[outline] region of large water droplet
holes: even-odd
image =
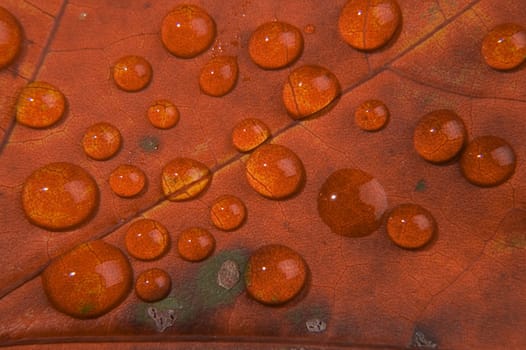
[[[57,310],[77,318],[91,318],[100,316],[108,312],[119,304],[130,291],[132,284],[132,271],[128,260],[119,249],[105,242],[99,240],[82,244],[51,262],[42,273],[42,281],[45,292],[50,302]]]
[[[17,19],[6,9],[0,6],[0,69],[9,66],[16,58],[19,54],[22,42],[22,29]]]
[[[375,231],[380,226],[382,218],[388,206],[386,194],[381,184],[369,174],[359,169],[340,169],[331,174],[324,183],[321,188],[318,198],[318,211],[322,219],[331,229],[334,233],[352,237],[359,237],[368,235]]]
[[[481,50],[484,60],[490,67],[501,70],[508,70],[518,67],[526,58],[526,29],[518,24],[510,23],[505,23],[499,25],[494,28],[484,37]]]
[[[431,241],[435,234],[436,228],[436,224],[434,219],[430,212],[418,204],[407,203],[396,206],[390,213],[387,222],[387,232],[389,237],[394,243],[403,248],[414,249],[422,247]]]
[[[34,224],[50,230],[62,230],[72,228],[84,222],[93,215],[98,205],[99,191],[95,181],[83,168],[69,163],[59,162],[46,165],[33,172],[25,181],[22,192],[22,205],[27,218]]]
[[[168,232],[162,224],[152,219],[140,219],[133,222],[129,227],[126,233],[125,240],[126,249],[131,256],[141,260],[153,260],[159,258],[169,250],[170,241],[170,237]]]
[[[45,82],[36,81],[26,85],[19,95],[16,107],[16,118],[19,123],[32,128],[45,128],[51,126],[61,120],[65,112],[66,106],[66,99],[62,92],[52,85]]]

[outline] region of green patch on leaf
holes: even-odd
[[[223,251],[205,261],[198,272],[196,280],[196,291],[204,308],[212,308],[217,306],[229,304],[233,303],[235,299],[245,288],[243,273],[246,267],[248,255],[245,250],[238,249],[238,250]],[[237,263],[241,276],[239,282],[230,289],[225,289],[218,284],[218,273],[223,263],[228,260],[231,260]]]
[[[160,142],[158,138],[154,136],[144,136],[139,142],[139,146],[145,151],[149,153],[157,151],[159,147]]]
[[[93,304],[89,303],[88,303],[81,305],[80,312],[81,314],[86,315],[90,313],[95,308]]]
[[[418,192],[424,192],[426,189],[426,183],[424,179],[422,179],[418,181],[415,187],[415,191]]]

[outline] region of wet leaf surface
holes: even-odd
[[[269,342],[269,347],[300,348],[355,345],[400,348],[431,341],[440,348],[526,348],[526,270],[526,168],[523,163],[526,153],[526,64],[506,73],[488,67],[479,53],[484,35],[496,25],[507,21],[525,25],[526,11],[521,0],[500,1],[494,0],[399,0],[403,25],[384,49],[366,53],[353,49],[340,38],[337,29],[339,13],[345,2],[234,0],[228,3],[197,1],[215,20],[218,34],[210,50],[192,59],[175,58],[163,46],[160,39],[161,20],[178,2],[86,0],[66,1],[8,0],[1,3],[18,18],[24,30],[23,50],[15,63],[0,72],[0,240],[0,344],[76,341],[177,341],[194,343],[219,339],[251,348],[258,342]],[[128,255],[135,275],[150,268],[160,267],[171,275],[173,289],[167,299],[152,304],[141,301],[133,292],[114,311],[93,320],[77,320],[58,312],[48,303],[39,275],[52,259],[81,243],[101,238],[125,251],[125,235],[134,218],[156,219],[168,229],[173,242],[189,227],[204,227],[216,237],[215,253],[205,261],[193,264],[180,258],[174,245],[159,261],[139,261]],[[400,249],[388,239],[384,224],[373,234],[358,239],[333,234],[318,216],[316,197],[327,176],[341,168],[359,168],[374,176],[384,187],[390,208],[409,201],[424,206],[437,221],[437,237],[428,247],[414,251]],[[515,150],[518,165],[512,178],[498,187],[479,188],[463,179],[457,161],[435,166],[419,157],[412,144],[413,131],[420,117],[436,109],[451,109],[464,120],[469,140],[486,134],[504,138]],[[51,232],[33,225],[24,216],[21,200],[23,181],[36,169],[51,162],[72,162],[92,174],[100,189],[100,204],[95,216],[85,224],[67,232]],[[270,243],[285,244],[302,255],[309,268],[308,286],[294,301],[278,308],[261,305],[246,295],[242,279],[227,290],[216,283],[222,263],[231,260],[243,271],[251,251]],[[259,118],[270,128],[273,142],[294,150],[305,166],[306,181],[298,194],[280,201],[263,198],[246,182],[245,167],[249,154],[240,154],[231,143],[231,129],[245,118]],[[282,102],[282,89],[291,71],[305,64],[325,66],[338,78],[343,95],[318,117],[296,121],[289,117]],[[304,51],[298,60],[283,70],[263,70],[250,60],[247,46],[251,34],[260,24],[277,19],[294,25],[304,33]],[[68,100],[65,118],[52,128],[36,130],[15,123],[15,102],[21,87],[33,80],[45,81],[60,88]],[[208,189],[195,199],[176,203],[164,199],[160,175],[165,164],[178,157],[189,157],[206,165],[214,174]],[[207,96],[199,90],[199,73],[212,56],[236,56],[240,74],[234,89],[222,98]],[[120,129],[123,143],[116,156],[106,161],[95,161],[84,154],[81,141],[88,126],[105,120]],[[119,90],[111,78],[111,65],[125,55],[140,55],[152,63],[153,79],[144,90],[132,93]],[[234,232],[221,232],[210,221],[210,209],[215,199],[228,193],[241,199],[247,208],[246,222]],[[147,188],[138,196],[123,199],[113,193],[109,184],[110,173],[122,163],[140,167],[148,177]],[[383,100],[390,112],[389,123],[379,132],[364,132],[354,122],[354,110],[367,99]],[[146,111],[156,100],[172,100],[181,115],[176,127],[164,130],[151,126]],[[175,315],[166,328],[147,314],[151,306],[161,315]],[[315,319],[327,326],[320,332],[309,332],[305,322]]]

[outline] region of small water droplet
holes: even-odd
[[[304,28],[304,32],[307,34],[314,34],[316,30],[316,28],[314,24],[307,24]]]
[[[292,299],[300,293],[304,286],[307,278],[307,266],[304,260],[297,252],[286,246],[275,244],[271,244],[258,248],[250,257],[245,272],[245,281],[248,294],[256,300],[262,303],[274,305],[286,303]]]
[[[176,126],[180,118],[179,112],[176,106],[170,101],[162,99],[157,101],[149,107],[147,114],[149,120],[152,125],[157,128],[162,129],[168,129]]]
[[[321,111],[328,106],[340,95],[341,91],[340,85],[335,75],[325,68],[319,66],[307,65],[295,69],[289,75],[283,89],[282,96],[283,102],[288,113],[294,119],[302,119]]]
[[[299,58],[303,50],[303,37],[299,29],[292,25],[284,22],[276,21],[261,24],[251,35],[248,46],[250,58],[260,67],[266,69],[277,69],[285,67],[291,64]]]
[[[334,232],[341,235],[352,237],[359,237],[368,235],[375,231],[380,225],[384,214],[388,206],[386,194],[381,184],[373,177],[369,174],[359,169],[340,169],[330,175],[321,187],[318,198],[318,211],[321,218],[331,229]]]
[[[436,224],[434,219],[430,212],[418,204],[407,203],[396,206],[390,213],[387,222],[387,232],[390,239],[397,245],[403,248],[412,249],[421,248],[431,241],[436,233]]]
[[[16,107],[16,118],[19,123],[32,128],[45,128],[54,125],[64,116],[66,107],[66,99],[62,92],[52,85],[45,82],[36,81],[28,84],[24,87],[19,96]]]
[[[161,37],[163,44],[168,51],[174,55],[181,58],[191,58],[200,54],[210,47],[214,40],[216,35],[216,26],[214,21],[207,12],[198,6],[184,4],[176,7],[164,17],[161,29]]]
[[[204,260],[211,255],[215,248],[215,238],[210,232],[205,229],[198,227],[195,227],[184,230],[181,234],[178,239],[177,247],[179,255],[185,260],[195,262]]]
[[[402,19],[402,15],[398,3],[394,0],[380,0],[372,2],[365,0],[349,0],[340,12],[339,23],[339,31],[344,41],[354,48],[361,50],[372,50],[385,46],[393,36],[400,25]]]
[[[42,281],[44,290],[51,304],[59,311],[77,318],[91,318],[100,316],[108,312],[122,302],[132,287],[132,270],[128,260],[119,249],[100,240],[82,244],[54,260],[46,268],[42,274]],[[75,275],[72,279],[68,274],[75,271]]]
[[[124,91],[135,92],[144,89],[151,81],[153,72],[150,63],[144,58],[139,56],[131,55],[129,56],[125,56],[121,58],[112,66],[113,78],[117,86]]]
[[[413,136],[413,142],[415,149],[420,156],[429,162],[440,163],[448,161],[452,159],[460,152],[464,145],[467,135],[464,123],[460,117],[452,111],[443,109],[431,112],[423,116],[418,122],[415,128]]]
[[[88,220],[94,213],[98,206],[99,192],[96,182],[82,167],[69,163],[59,162],[46,165],[36,170],[26,179],[22,191],[22,204],[26,217],[34,224],[50,230],[63,230],[72,228]]]
[[[86,12],[81,12],[79,15],[79,20],[83,21],[87,19],[88,15]]]
[[[126,233],[125,240],[126,249],[131,256],[141,260],[154,260],[159,258],[165,254],[169,248],[170,242],[170,237],[168,232],[162,224],[152,219],[140,219],[133,222],[129,227]]]
[[[243,202],[237,197],[230,195],[224,195],[219,197],[214,201],[210,210],[210,215],[213,225],[221,230],[227,231],[234,230],[241,226],[245,220],[246,216],[246,208]]]
[[[510,23],[505,23],[497,26],[490,31],[483,39],[481,52],[486,63],[492,68],[500,70],[509,70],[518,67],[526,58],[526,29],[518,24]]]
[[[3,7],[0,6],[0,70],[10,65],[16,58],[19,55],[23,38],[22,29],[16,17]]]
[[[253,118],[247,118],[236,124],[232,132],[232,143],[240,152],[247,152],[256,148],[265,142],[270,136],[270,131],[266,124],[264,124],[261,120]]]
[[[291,150],[285,146],[274,144],[267,144],[259,147],[251,154],[246,163],[246,177],[250,186],[258,193],[268,198],[275,199],[283,199],[299,191],[305,180],[305,172],[303,164],[297,155]]]
[[[109,178],[110,187],[114,193],[121,197],[128,198],[133,197],[142,192],[146,184],[146,175],[141,169],[133,165],[126,164],[122,164],[112,171]]]
[[[212,58],[209,62],[205,64],[201,71],[199,79],[199,84],[201,91],[208,95],[216,97],[224,96],[234,88],[238,79],[238,66],[236,57],[228,56],[217,56]]]
[[[368,100],[362,103],[356,110],[354,115],[356,124],[363,130],[368,131],[377,131],[383,128],[387,124],[389,117],[389,111],[386,105],[381,101],[372,99],[374,100]]]
[[[207,187],[210,182],[212,175],[208,167],[199,161],[187,158],[176,158],[165,165],[162,171],[162,186],[164,195],[168,197],[169,200],[176,201],[191,199],[202,193]]]
[[[472,183],[479,186],[488,187],[496,186],[502,184],[512,176],[516,167],[516,157],[513,148],[504,140],[495,136],[481,136],[472,140],[466,147],[461,157],[460,166],[462,173],[467,180]]]
[[[155,302],[163,299],[170,293],[171,287],[171,279],[169,274],[164,270],[157,268],[151,268],[140,273],[137,278],[135,285],[135,291],[138,297],[143,300],[149,302]]]
[[[106,160],[114,156],[119,150],[121,146],[121,135],[118,129],[111,124],[105,122],[101,122],[92,125],[87,129],[83,137],[82,144],[84,152],[91,158],[95,160]]]

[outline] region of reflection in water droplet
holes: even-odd
[[[170,293],[171,287],[171,279],[169,274],[164,270],[157,268],[151,268],[140,273],[135,284],[135,291],[138,297],[143,300],[149,302],[155,302],[163,299]]]
[[[99,192],[96,182],[84,169],[74,164],[58,162],[46,165],[36,170],[26,179],[22,192],[22,203],[25,215],[34,224],[50,230],[62,230],[72,228],[84,222],[93,215],[98,205]]]
[[[375,231],[380,225],[383,216],[388,207],[386,194],[381,184],[369,174],[359,169],[340,169],[331,174],[324,183],[321,188],[318,198],[318,211],[322,219],[331,229],[334,233],[352,237],[359,237],[368,235]]]
[[[82,142],[84,152],[91,158],[97,160],[106,160],[114,156],[119,150],[121,146],[121,135],[118,129],[114,126],[105,122],[101,122],[93,125],[88,128],[85,133]]]
[[[460,161],[460,165],[462,173],[467,180],[476,185],[489,187],[500,185],[511,177],[515,171],[516,163],[516,157],[513,148],[504,140],[498,137],[492,136],[482,136],[474,139],[469,143],[463,153]]]
[[[431,241],[435,234],[436,228],[435,220],[429,211],[417,204],[408,203],[399,205],[390,212],[387,222],[387,232],[389,237],[394,243],[403,248],[414,249],[422,247]]]
[[[238,66],[236,57],[228,56],[217,56],[213,58],[202,68],[199,79],[199,84],[201,91],[208,95],[218,97],[223,96],[230,92],[235,87],[238,77]]]
[[[119,249],[105,242],[99,240],[82,244],[65,254],[52,261],[46,268],[42,274],[42,281],[44,290],[50,302],[57,310],[77,318],[91,318],[100,316],[108,312],[119,304],[126,296],[131,289],[132,281],[132,271],[129,262]]]
[[[176,7],[164,17],[161,29],[161,35],[162,43],[169,52],[178,57],[183,58],[191,58],[197,56],[211,46],[216,36],[216,26],[214,21],[207,12],[198,6],[182,4]]]
[[[19,123],[32,128],[45,128],[56,124],[64,115],[66,107],[66,99],[62,92],[52,85],[45,82],[36,81],[26,85],[19,95],[16,107],[16,119]]]
[[[507,70],[518,67],[526,58],[526,29],[518,24],[510,23],[505,23],[497,26],[490,31],[483,39],[481,52],[484,59],[487,64],[494,69]]]
[[[323,67],[307,65],[297,68],[291,72],[284,86],[282,94],[283,101],[289,115],[294,119],[302,119],[312,115],[322,110],[334,101],[340,95],[341,91],[340,85],[335,75]]]
[[[349,0],[343,8],[340,14],[339,21],[339,31],[344,41],[353,47],[360,50],[373,50],[382,47],[391,39],[398,28],[402,20],[402,15],[398,3],[394,0],[377,0],[372,2],[367,0]]]
[[[152,260],[160,258],[169,249],[170,241],[170,237],[165,227],[157,221],[150,219],[140,219],[133,222],[128,229],[126,233],[125,240],[126,249],[131,256],[141,260]]]
[[[300,293],[304,286],[307,278],[308,269],[306,264],[302,257],[292,249],[282,245],[272,244],[258,248],[250,257],[245,272],[245,281],[248,294],[259,302],[266,304],[282,304],[292,299]]]
[[[193,227],[182,232],[178,239],[177,247],[180,257],[186,260],[194,262],[203,260],[210,256],[215,248],[215,237],[208,231],[199,227]]]
[[[219,229],[226,231],[234,230],[242,225],[246,217],[246,208],[243,202],[237,197],[230,195],[223,195],[214,201],[210,210],[210,215],[213,225]]]
[[[280,199],[285,198],[299,191],[305,180],[305,172],[303,164],[297,155],[291,150],[284,146],[273,144],[267,144],[259,147],[251,154],[246,163],[246,176],[249,184],[255,191],[264,196],[273,199]]]
[[[10,65],[16,58],[20,52],[22,42],[23,38],[22,33],[22,29],[17,19],[6,9],[0,6],[0,70]]]
[[[420,156],[429,162],[440,163],[448,161],[452,159],[460,152],[464,145],[467,135],[464,123],[457,114],[450,110],[436,110],[425,115],[419,120],[415,128],[413,136],[413,142],[415,149]]]
[[[303,50],[303,38],[299,29],[292,25],[284,22],[273,21],[262,24],[253,32],[250,38],[248,48],[251,59],[260,67],[266,69],[275,69],[282,68],[294,62],[301,54]]]
[[[370,131],[376,131],[381,129],[387,124],[389,117],[389,111],[385,104],[381,101],[372,99],[374,100],[368,100],[362,103],[356,110],[354,115],[356,124],[363,130]]]

